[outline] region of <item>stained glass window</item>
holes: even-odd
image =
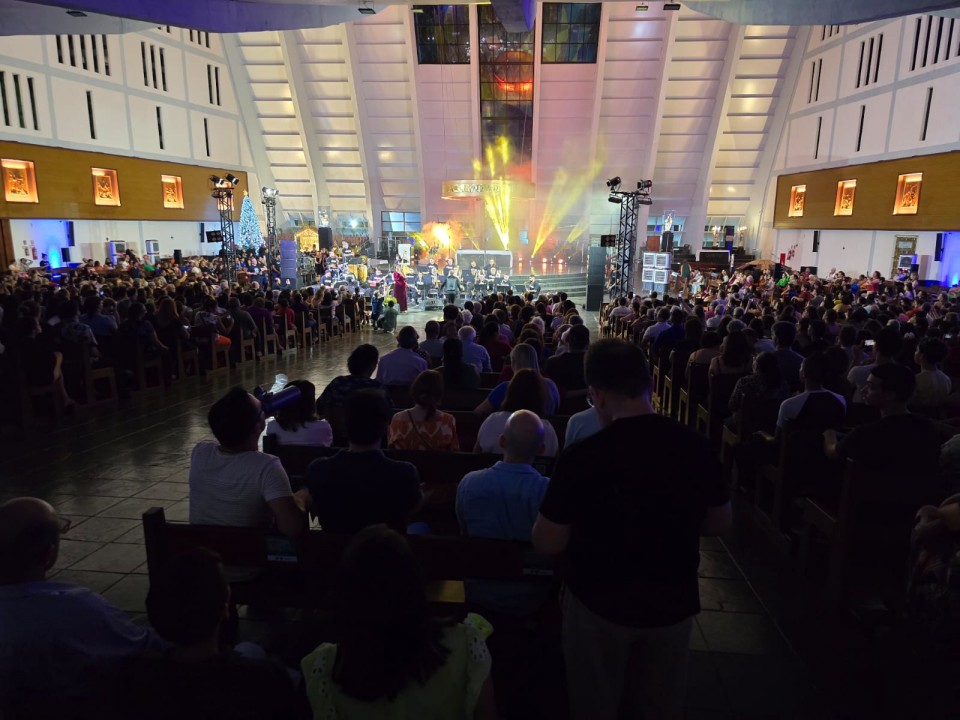
[[[597,58],[601,4],[597,3],[543,3],[542,63],[595,63]]]
[[[470,64],[470,50],[469,5],[429,5],[413,7],[417,43],[418,59],[420,64]]]

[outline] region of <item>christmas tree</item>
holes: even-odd
[[[264,243],[261,233],[258,219],[252,202],[247,192],[244,192],[244,197],[242,202],[239,226],[239,244],[242,249],[247,250],[259,250]]]

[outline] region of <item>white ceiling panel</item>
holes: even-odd
[[[319,147],[324,149],[345,150],[356,149],[358,146],[358,139],[355,133],[343,134],[343,135],[328,133],[324,133],[319,136]]]
[[[764,97],[755,97],[753,98],[731,98],[728,107],[729,114],[771,114],[773,106],[773,99]]]
[[[307,98],[301,100],[301,110],[312,115],[334,115],[353,116],[353,107],[350,99],[321,99]]]
[[[264,136],[264,142],[267,150],[302,149],[302,138],[298,132],[293,134],[272,134]]]
[[[710,216],[722,216],[735,217],[745,214],[749,206],[750,199],[744,199],[742,200],[709,200],[707,206],[707,214]]]
[[[709,117],[712,113],[714,102],[712,99],[666,99],[664,102],[662,115],[665,119],[674,116],[681,117],[702,116]]]
[[[668,117],[663,119],[661,125],[661,135],[679,134],[704,134],[708,131],[710,124],[710,117]]]
[[[780,81],[776,78],[762,79],[764,78],[743,78],[737,77],[732,84],[732,96],[770,96],[774,94]]]
[[[656,163],[658,169],[663,168],[699,168],[701,163],[702,153],[696,152],[658,152]]]
[[[555,118],[572,117],[583,118],[591,118],[593,113],[591,104],[585,103],[576,103],[572,104],[566,101],[553,100],[542,100],[539,104],[540,117]]]
[[[415,165],[417,161],[415,151],[391,150],[379,150],[374,153],[381,164],[394,164]]]
[[[640,98],[651,100],[656,97],[659,90],[659,85],[657,81],[653,80],[619,80],[613,81],[605,80],[603,83],[603,99],[632,98]]]
[[[326,81],[322,82],[314,81],[305,81],[303,84],[305,92],[310,99],[339,99],[351,97],[350,82],[342,82]]]
[[[308,169],[304,164],[296,167],[288,166],[273,166],[273,173],[277,182],[290,181],[310,181]]]
[[[271,101],[263,100],[259,100],[255,102],[258,116],[296,117],[293,101],[288,100],[277,100]]]
[[[327,180],[327,185],[331,195],[344,196],[363,196],[365,192],[365,187],[363,182],[344,182]]]
[[[785,54],[790,39],[785,38],[745,38],[742,43],[741,52],[741,58],[764,57],[782,58]]]
[[[661,135],[658,147],[662,152],[671,151],[702,152],[706,146],[706,135]]]
[[[719,60],[702,60],[692,61],[672,62],[669,69],[669,78],[671,82],[689,80],[715,80],[721,76],[723,68],[723,59]]]
[[[330,63],[336,61],[344,62],[344,52],[342,44],[339,41],[335,43],[319,43],[315,42],[307,43],[301,43],[299,51],[305,63],[312,64],[316,62],[323,63]]]
[[[653,104],[647,99],[639,98],[627,99],[619,98],[609,99],[605,98],[601,102],[600,112],[601,116],[625,116],[639,119],[642,118],[650,118],[651,114],[654,110]]]
[[[539,133],[547,135],[580,135],[589,136],[593,122],[588,118],[547,118],[541,117],[539,120]]]
[[[717,97],[719,89],[719,80],[690,80],[676,81],[671,79],[667,86],[667,99],[671,99],[709,98],[712,104]]]
[[[330,150],[318,149],[317,152],[321,163],[325,165],[335,166],[336,165],[347,165],[361,167],[361,158],[358,150]]]
[[[284,82],[258,82],[250,84],[250,88],[255,100],[273,100],[277,99],[282,100],[287,100],[291,99],[290,89],[288,83]]]
[[[770,116],[727,116],[721,121],[720,132],[744,132],[763,133],[767,131],[768,125],[771,121]]]
[[[717,157],[717,167],[756,167],[758,162],[760,153],[758,151],[720,150]]]
[[[282,52],[278,44],[269,46],[245,46],[241,47],[241,53],[244,60],[248,63],[256,64],[259,63],[271,64],[278,63],[283,64],[283,59]]]
[[[762,148],[763,143],[765,136],[761,133],[726,133],[720,135],[719,142],[719,149],[723,151],[732,150],[758,150]]]
[[[608,42],[607,47],[607,71],[611,62],[619,64],[623,62],[631,62],[654,61],[659,60],[662,54],[663,43],[661,39],[649,41],[621,42]]]
[[[715,168],[711,178],[713,183],[733,183],[750,184],[754,183],[755,170],[752,168]]]
[[[409,182],[414,181],[418,181],[418,172],[416,166],[411,166],[407,167],[401,166],[387,166],[380,169],[379,173],[382,180],[391,181]]]
[[[608,38],[611,42],[638,40],[661,40],[665,34],[665,20],[661,18],[652,18],[643,20],[632,19],[628,21],[610,20],[608,27]]]
[[[780,58],[775,58],[771,59],[744,59],[739,62],[737,72],[738,76],[745,77],[756,77],[760,78],[779,77],[783,71],[783,64]]]
[[[350,117],[341,117],[319,116],[313,119],[313,125],[316,131],[321,134],[330,133],[336,133],[340,134],[347,133],[356,133],[356,124],[354,118]]]
[[[408,66],[404,64],[364,63],[360,63],[357,69],[359,78],[364,81],[397,82],[407,82],[410,78],[410,72]]]
[[[660,182],[676,184],[689,184],[696,183],[699,176],[699,171],[694,168],[664,168],[657,170],[654,180],[654,190],[655,194]]]
[[[272,164],[299,165],[303,166],[305,158],[303,151],[302,150],[291,150],[285,151],[273,150],[267,151],[267,156]]]
[[[412,118],[379,117],[368,117],[367,122],[364,128],[367,133],[389,133],[411,135],[413,132],[413,122]]]
[[[281,64],[265,64],[259,65],[253,64],[246,65],[247,74],[251,82],[286,82],[286,74],[285,67]]]
[[[409,98],[409,88],[407,82],[395,82],[365,81],[359,84],[359,89],[365,99],[372,101],[382,100],[383,101],[399,100]]]
[[[677,24],[676,36],[678,40],[723,40],[728,37],[730,24],[721,20],[706,19],[700,16],[695,19],[681,17]]]
[[[539,97],[543,100],[580,100],[587,99],[592,101],[594,96],[595,88],[595,82],[573,81],[567,82],[541,82]]]
[[[399,44],[385,44],[383,45],[377,45],[365,46],[362,51],[362,61],[369,63],[403,63],[406,59],[406,51],[404,46]]]
[[[346,64],[342,62],[319,62],[301,63],[299,67],[305,81],[333,81],[348,82]]]
[[[294,118],[264,118],[259,121],[264,134],[280,133],[281,134],[288,134],[292,133],[298,135],[300,132],[298,124]]]

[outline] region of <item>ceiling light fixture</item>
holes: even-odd
[[[618,176],[608,180],[606,183],[607,187],[612,189],[619,186],[622,182],[620,177]]]
[[[681,8],[681,4],[672,2],[665,2],[663,8],[666,11],[679,11]]]
[[[374,7],[365,0],[362,4],[358,9],[361,14],[372,15],[376,13]]]
[[[636,5],[635,10],[638,12],[645,12],[649,10],[649,6],[646,4],[638,4],[640,5]]]

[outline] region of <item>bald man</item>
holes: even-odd
[[[531,531],[549,482],[532,466],[533,460],[544,451],[544,424],[536,414],[527,410],[519,410],[510,415],[500,439],[505,458],[490,468],[469,473],[462,479],[457,489],[456,512],[461,531],[465,536],[516,541],[530,543]],[[468,601],[492,610],[516,616],[526,616],[537,612],[553,591],[542,583],[466,581],[465,586]]]
[[[40,499],[27,497],[14,499],[0,505],[0,709],[22,707],[36,709],[39,703],[53,703],[83,696],[87,685],[86,672],[97,663],[149,650],[163,650],[167,645],[150,630],[133,624],[123,612],[92,591],[73,584],[46,580],[57,559],[62,523],[53,507]]]

